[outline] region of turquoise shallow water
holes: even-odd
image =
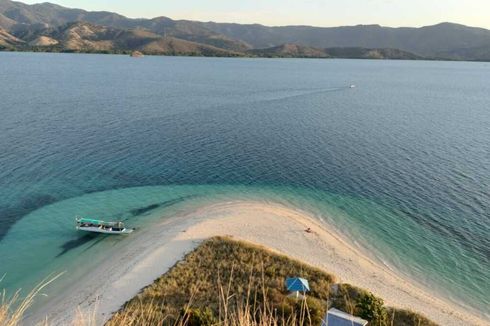
[[[490,65],[479,63],[324,60],[266,60],[151,57],[137,60],[122,56],[0,53],[0,113],[0,273],[7,273],[2,284],[10,290],[30,287],[51,272],[67,271],[60,281],[59,289],[115,251],[123,239],[111,237],[90,237],[73,231],[74,215],[124,219],[141,232],[150,224],[187,206],[219,200],[248,199],[273,201],[303,209],[329,221],[386,264],[416,278],[426,286],[484,313],[489,313],[490,228]]]

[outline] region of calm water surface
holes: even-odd
[[[80,261],[90,256],[100,259],[124,240],[107,237],[90,237],[73,231],[74,215],[124,219],[130,224],[143,227],[150,221],[173,213],[183,205],[226,198],[247,198],[276,201],[306,209],[334,224],[380,260],[453,299],[489,315],[490,271],[490,67],[487,63],[280,59],[238,59],[151,57],[134,59],[125,56],[0,53],[0,274],[7,273],[1,285],[10,289],[29,287],[53,271],[67,270],[66,282],[93,265],[80,266]]]

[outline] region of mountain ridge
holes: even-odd
[[[72,22],[56,27],[49,27],[33,33],[27,32],[22,35],[28,50],[51,52],[77,52],[100,53],[126,53],[134,51],[140,51],[146,54],[180,55],[195,56],[193,55],[220,56],[239,56],[240,53],[214,47],[210,45],[193,42],[175,38],[170,36],[162,36],[144,29],[136,29],[128,30],[98,25],[86,22]]]
[[[63,40],[53,38],[54,41],[48,41],[46,31],[55,28],[59,28],[73,22],[85,22],[91,24],[93,30],[102,30],[96,26],[121,30],[114,35],[119,35],[124,31],[146,31],[168,40],[159,42],[167,50],[170,43],[179,44],[177,48],[193,48],[192,55],[302,57],[334,57],[341,55],[367,58],[469,60],[490,61],[490,30],[446,22],[422,27],[384,27],[378,24],[332,27],[319,27],[303,25],[273,27],[257,24],[220,23],[185,20],[176,20],[163,16],[148,19],[144,18],[129,18],[116,13],[105,11],[88,11],[81,9],[68,8],[47,2],[31,5],[9,0],[0,0],[0,28],[21,42],[11,42],[3,49],[29,51],[34,44],[37,50],[49,51],[55,42],[63,44]],[[125,52],[141,49],[133,47],[110,46],[110,52]],[[148,54],[161,54],[180,53],[179,51],[153,51],[161,47],[157,46]],[[67,48],[58,45],[57,51],[74,50],[85,53],[83,46],[77,49]],[[335,49],[336,55],[328,54],[325,49]],[[97,52],[98,46],[88,50]],[[119,44],[117,40],[106,40]],[[365,50],[371,50],[369,56]],[[136,35],[142,32],[132,32]],[[339,52],[340,48],[347,49]],[[32,42],[37,38],[39,42]]]

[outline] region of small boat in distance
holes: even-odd
[[[351,88],[356,88],[356,85],[352,84],[348,87]]]
[[[83,231],[99,233],[108,234],[128,234],[134,231],[134,229],[129,229],[125,227],[123,223],[119,221],[115,222],[107,222],[99,220],[78,217],[76,219],[76,229]]]

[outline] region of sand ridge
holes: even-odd
[[[51,301],[43,310],[43,314],[48,314],[48,320],[56,324],[65,325],[72,321],[77,307],[83,311],[95,311],[98,324],[103,323],[128,300],[167,271],[187,253],[193,250],[204,240],[217,235],[227,236],[264,246],[272,250],[292,257],[336,275],[338,281],[350,283],[371,291],[384,299],[387,304],[416,311],[423,314],[441,325],[490,325],[487,321],[457,305],[436,296],[407,278],[374,261],[350,244],[348,240],[336,232],[334,228],[302,211],[279,204],[248,201],[230,201],[210,204],[180,212],[177,216],[163,221],[146,229],[135,232],[119,250],[119,254],[107,260],[91,273],[87,280],[79,280],[70,290]],[[33,315],[28,320],[42,319],[46,316]],[[306,228],[311,228],[311,233],[304,232]]]

